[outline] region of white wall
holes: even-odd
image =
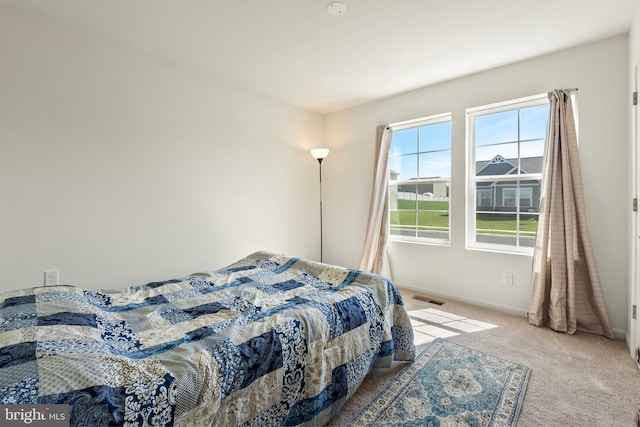
[[[629,34],[629,45],[630,65],[632,66],[640,64],[640,7],[638,7],[636,11],[635,17],[631,28]]]
[[[458,299],[523,314],[527,311],[532,257],[465,250],[464,222],[465,190],[465,108],[547,92],[556,88],[578,88],[580,146],[589,222],[604,294],[613,328],[619,337],[627,330],[628,248],[627,192],[628,184],[628,83],[627,36],[620,36],[421,89],[329,115],[325,123],[325,141],[333,151],[325,166],[325,260],[357,268],[362,251],[371,187],[376,126],[452,111],[453,166],[451,210],[452,238],[450,247],[390,242],[389,249],[393,278],[399,286],[420,290],[430,295]],[[503,272],[514,272],[514,287],[501,285]]]
[[[113,288],[182,276],[195,271],[217,269],[256,250],[269,250],[307,257],[319,256],[317,224],[317,163],[307,152],[322,139],[322,117],[249,92],[104,40],[86,32],[2,7],[0,11],[0,291],[42,284],[44,269],[59,269],[61,281],[91,288]]]

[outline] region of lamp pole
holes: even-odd
[[[319,179],[320,201],[320,262],[323,262],[323,216],[322,193],[322,164],[323,158],[318,158],[319,168]]]
[[[311,155],[318,160],[319,166],[319,179],[320,201],[320,262],[323,262],[323,216],[322,193],[322,161],[327,157],[329,153],[329,149],[323,148],[317,148],[311,150]]]

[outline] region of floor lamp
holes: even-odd
[[[327,157],[329,153],[329,149],[325,148],[316,148],[311,150],[311,155],[318,160],[319,166],[319,173],[320,195],[320,262],[323,262],[323,232],[322,227],[323,223],[322,212],[323,214],[322,201],[322,163],[323,159]]]

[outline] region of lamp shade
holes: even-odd
[[[329,153],[329,149],[325,148],[316,148],[310,150],[312,156],[317,159],[323,159],[327,157]]]

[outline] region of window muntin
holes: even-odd
[[[468,197],[467,202],[467,248],[496,250],[520,253],[532,253],[538,221],[542,172],[542,162],[549,109],[547,95],[541,95],[467,110]]]
[[[451,170],[451,114],[445,114],[392,125],[392,136],[389,159],[390,171],[389,181],[390,199],[389,209],[390,213],[390,239],[397,241],[412,241],[445,244],[450,241],[450,210],[449,205]]]

